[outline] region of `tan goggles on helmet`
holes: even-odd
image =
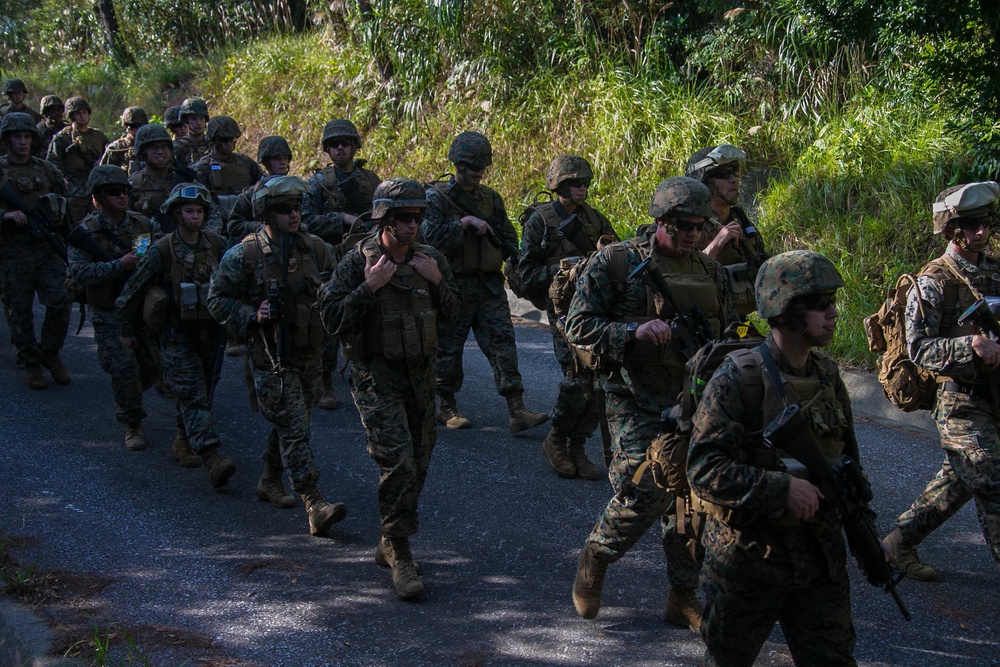
[[[206,192],[203,188],[192,186],[182,187],[177,198],[187,200],[196,200],[204,202],[206,204],[210,204],[210,200]]]
[[[722,167],[728,165],[733,165],[738,169],[746,159],[746,154],[742,150],[735,146],[728,144],[723,144],[713,149],[707,156],[694,165],[694,169],[703,169],[713,167]]]

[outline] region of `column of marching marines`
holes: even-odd
[[[452,429],[472,428],[459,406],[464,346],[470,330],[491,365],[497,390],[506,400],[511,433],[529,430],[550,420],[526,407],[505,285],[545,310],[562,376],[541,455],[558,477],[596,480],[603,474],[584,449],[600,424],[613,495],[581,548],[571,601],[584,619],[598,615],[605,573],[659,519],[667,570],[664,621],[700,632],[707,648],[703,664],[750,665],[778,620],[797,664],[855,664],[844,533],[827,515],[819,486],[761,436],[790,403],[800,408],[823,456],[863,467],[847,393],[835,363],[819,351],[834,341],[841,276],[828,258],[804,249],[769,257],[757,228],[737,202],[745,154],[730,143],[704,148],[689,158],[686,174],[661,181],[633,238],[620,240],[607,218],[586,201],[595,174],[584,157],[562,154],[546,170],[548,196],[523,213],[520,245],[500,194],[481,183],[493,157],[489,140],[477,131],[458,134],[447,153],[455,173],[426,185],[402,177],[383,180],[357,157],[362,138],[349,119],[333,119],[323,129],[320,146],[332,162],[306,180],[289,175],[292,151],[281,136],[261,139],[256,161],[235,151],[241,128],[230,116],[210,116],[206,101],[193,97],[164,113],[165,125],[149,124],[145,110],[129,106],[121,116],[125,134],[115,143],[89,124],[91,108],[84,98],[43,97],[41,118],[23,103],[27,87],[15,78],[4,85],[10,101],[0,109],[3,306],[29,388],[46,389],[43,366],[58,385],[72,382],[60,358],[73,298],[86,297],[101,367],[107,372],[128,450],[145,448],[143,392],[153,386],[175,400],[177,430],[170,452],[183,467],[205,467],[212,488],[223,488],[235,472],[210,411],[224,352],[243,356],[252,404],[272,425],[256,490],[258,498],[282,510],[297,506],[286,479],[305,505],[310,533],[321,536],[348,514],[346,504],[324,499],[310,442],[310,410],[337,408],[332,379],[340,347],[350,367],[349,383],[379,475],[377,495],[382,530],[374,561],[389,568],[399,598],[417,599],[425,589],[410,543],[439,424]],[[987,181],[948,188],[933,205],[934,232],[948,244],[944,253],[921,269],[905,311],[905,340],[910,358],[938,377],[934,414],[946,455],[940,471],[884,541],[885,558],[912,580],[934,580],[938,572],[918,558],[916,545],[972,498],[988,543],[999,563],[1000,344],[959,315],[983,297],[1000,296],[999,261],[985,254],[997,212],[1000,187]],[[713,361],[713,381],[690,391],[690,359],[712,341],[742,341]],[[664,483],[649,465],[656,442],[680,442],[680,482]],[[46,312],[40,342],[35,336],[31,310],[36,292]],[[771,330],[763,338],[747,318],[752,313]]]

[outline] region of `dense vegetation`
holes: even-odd
[[[235,116],[244,127],[243,152],[253,154],[258,139],[270,133],[286,136],[297,153],[293,171],[303,174],[321,162],[317,142],[324,121],[340,115],[353,118],[366,138],[363,154],[383,176],[408,175],[427,181],[450,167],[444,157],[453,134],[466,128],[484,131],[494,143],[497,158],[487,180],[504,194],[513,213],[543,187],[542,172],[554,154],[573,151],[589,157],[599,175],[591,196],[625,234],[642,221],[653,187],[666,176],[682,173],[687,157],[701,146],[727,141],[742,146],[751,157],[744,192],[774,250],[808,246],[826,253],[840,265],[847,281],[842,332],[834,352],[849,363],[869,364],[860,318],[875,310],[886,283],[902,270],[913,270],[941,247],[929,232],[929,201],[949,183],[996,177],[1000,152],[1000,75],[996,57],[1000,9],[986,0],[888,0],[781,0],[743,4],[718,0],[681,0],[673,3],[551,0],[362,0],[330,3],[311,0],[120,0],[70,6],[50,0],[6,0],[10,8],[0,20],[0,63],[4,76],[21,75],[34,93],[86,94],[97,111],[98,126],[111,127],[125,104],[139,103],[154,114],[194,93],[207,97],[214,112]]]

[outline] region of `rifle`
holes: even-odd
[[[1000,323],[997,318],[997,311],[1000,311],[1000,297],[982,297],[964,311],[957,321],[960,326],[967,320],[972,319],[973,323],[979,327],[982,331],[992,335],[994,339],[1000,340]]]
[[[228,336],[225,327],[216,324],[215,328],[214,351],[212,368],[206,384],[208,409],[211,410],[213,403],[215,391],[220,381]]]
[[[55,231],[56,227],[55,222],[42,206],[37,206],[33,209],[29,209],[20,196],[8,182],[4,182],[0,188],[0,199],[9,206],[24,213],[27,219],[29,232],[37,238],[46,241],[63,262],[68,265],[67,251],[65,246]]]
[[[354,214],[360,214],[371,209],[361,192],[357,177],[357,168],[343,177],[338,179],[338,185],[343,193]]]
[[[284,364],[286,357],[286,337],[287,325],[285,309],[285,296],[289,269],[288,265],[290,246],[294,239],[287,232],[279,232],[279,265],[282,276],[278,279],[270,279],[268,286],[268,297],[269,317],[274,323],[274,332],[275,348],[274,371],[280,373],[284,372]]]
[[[667,322],[671,330],[671,341],[686,359],[690,359],[703,346],[717,337],[709,319],[698,304],[694,304],[686,311],[682,311],[673,298],[670,288],[662,274],[651,265],[654,259],[652,253],[627,275],[626,283],[640,274],[648,286],[663,297],[677,315]]]
[[[880,540],[874,525],[868,504],[872,498],[871,486],[854,461],[848,456],[839,457],[831,464],[824,455],[798,404],[792,404],[785,408],[765,429],[763,435],[765,443],[774,448],[782,450],[807,468],[809,480],[817,486],[824,496],[820,511],[823,519],[835,526],[843,526],[851,550],[858,560],[870,584],[882,588],[891,595],[904,618],[909,621],[913,618],[895,588],[906,574],[896,572],[885,560]]]
[[[489,243],[495,248],[500,249],[505,260],[516,258],[519,254],[518,248],[504,244],[495,231],[496,222],[493,216],[487,216],[481,212],[465,191],[456,181],[451,186],[448,193],[449,198],[456,207],[475,217],[485,220],[488,226],[486,236]]]

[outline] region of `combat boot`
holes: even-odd
[[[542,452],[550,466],[560,478],[572,478],[576,476],[577,470],[567,453],[566,444],[566,436],[556,433],[553,428],[549,433],[542,445]]]
[[[906,541],[897,527],[883,539],[883,544],[889,551],[889,562],[911,579],[928,582],[936,581],[938,577],[936,570],[932,567],[921,562],[914,545]]]
[[[471,427],[471,422],[463,415],[459,411],[454,396],[447,397],[442,395],[439,400],[439,404],[435,415],[437,422],[444,425],[450,429],[465,429]]]
[[[591,619],[597,616],[599,611],[604,580],[609,562],[597,554],[596,547],[593,543],[589,542],[581,551],[578,562],[578,571],[573,585],[572,598],[575,609],[580,616],[587,619]]]
[[[703,611],[703,607],[695,594],[695,588],[670,587],[666,598],[664,608],[664,621],[668,623],[682,627],[686,627],[695,633],[699,633]]]
[[[526,409],[523,403],[523,398],[522,394],[515,394],[507,397],[507,401],[509,413],[509,429],[511,434],[516,434],[540,425],[548,421],[549,417],[547,413],[540,413],[532,412]]]
[[[578,475],[582,478],[589,480],[597,480],[601,478],[602,474],[599,468],[587,458],[584,447],[587,438],[580,437],[570,438],[568,449],[569,458],[575,468]]]
[[[242,350],[241,345],[230,337],[227,340],[226,346],[224,350],[224,355],[233,357],[242,355]]]
[[[393,549],[390,540],[383,535],[380,539],[375,551],[375,562],[378,566],[391,568],[395,560]],[[419,564],[414,561],[416,573],[419,575],[421,574],[421,568]]]
[[[143,427],[140,421],[135,423],[126,425],[125,438],[125,445],[127,449],[134,451],[142,450],[146,448],[146,442]]]
[[[57,383],[63,385],[69,384],[71,380],[68,370],[63,363],[58,353],[43,354],[41,364],[48,369],[53,380]]]
[[[171,455],[182,467],[189,468],[196,468],[202,466],[202,458],[194,452],[186,435],[183,431],[179,429],[171,446]]]
[[[176,398],[175,394],[166,383],[160,380],[155,383],[153,388],[157,393],[165,398],[170,399]]]
[[[269,503],[276,508],[287,509],[294,507],[295,503],[294,496],[287,491],[283,484],[282,478],[283,470],[266,463],[256,488],[256,497],[260,500]]]
[[[235,473],[236,469],[234,462],[226,458],[221,457],[214,448],[207,453],[203,455],[204,465],[207,471],[210,483],[213,489],[217,490],[226,485],[230,477]]]
[[[332,372],[326,372],[323,376],[323,392],[320,399],[317,404],[320,409],[329,410],[335,410],[339,405],[338,401],[334,393]]]
[[[314,536],[324,533],[335,523],[343,519],[347,513],[347,508],[344,503],[338,502],[331,504],[326,502],[313,483],[303,487],[300,491],[300,496],[305,506],[309,522],[310,534]]]
[[[48,388],[48,384],[42,373],[40,364],[36,363],[31,364],[25,364],[26,381],[29,387],[34,390],[43,390]]]
[[[407,538],[390,540],[390,547],[393,555],[392,570],[393,584],[398,598],[406,600],[416,598],[424,592],[424,587],[413,558]]]

